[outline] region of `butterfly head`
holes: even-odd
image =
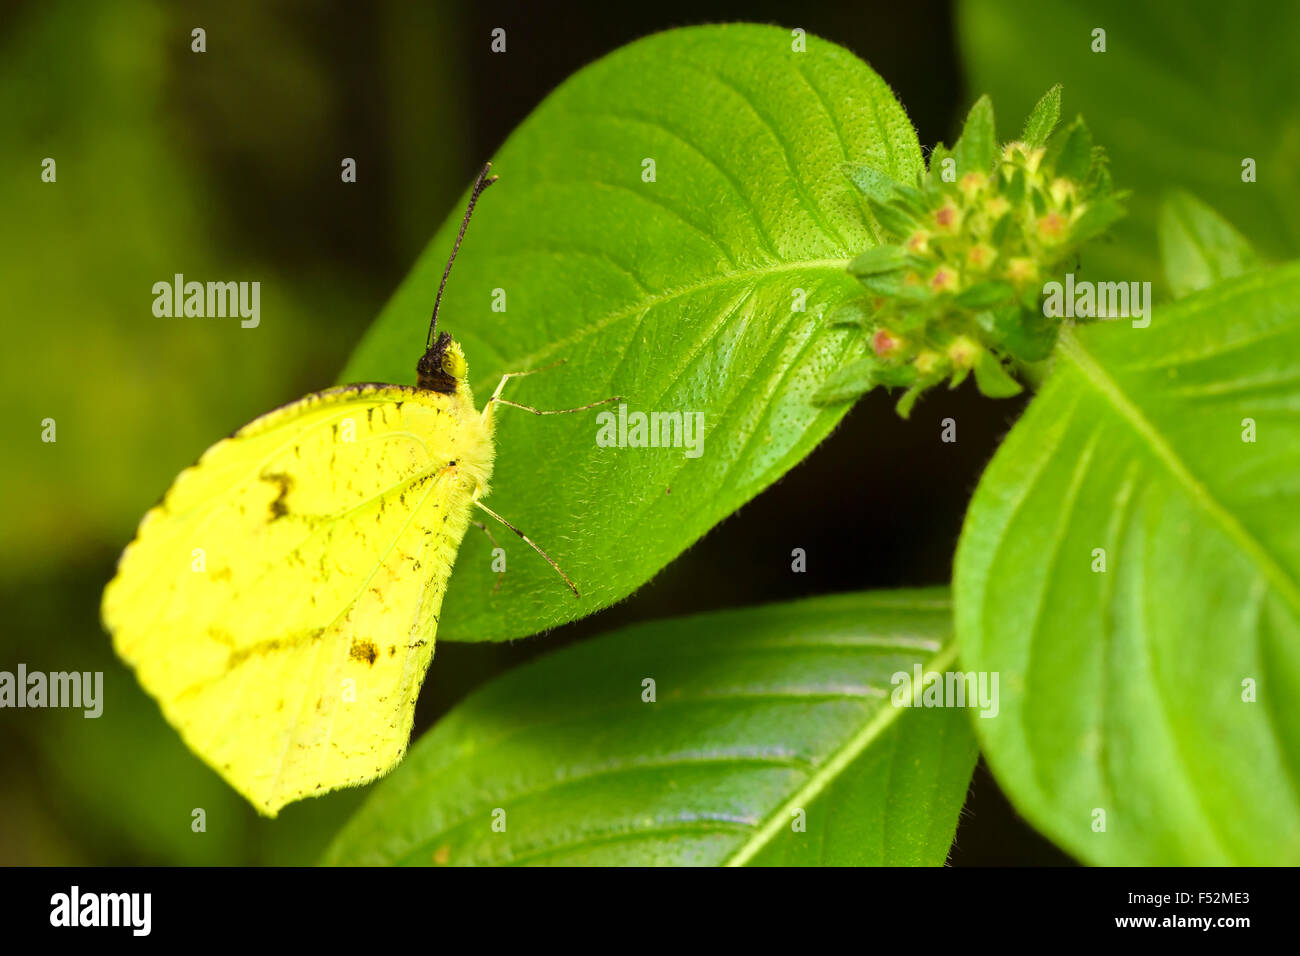
[[[445,394],[454,394],[467,377],[467,365],[462,347],[446,332],[439,334],[433,344],[424,354],[417,363],[417,384],[419,388],[427,389]]]

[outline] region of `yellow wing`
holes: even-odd
[[[363,384],[317,393],[265,415],[208,450],[196,465],[182,472],[159,505],[146,514],[104,594],[102,615],[117,650],[191,748],[262,812],[273,816],[290,801],[378,778],[405,754],[417,693],[431,658],[438,615],[455,555],[467,527],[474,491],[490,480],[493,440],[466,387],[452,395],[397,386]]]

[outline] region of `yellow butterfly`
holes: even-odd
[[[437,313],[446,281],[478,197],[493,181],[489,163],[479,175],[439,288],[424,354],[417,363],[417,387],[359,383],[315,393],[260,417],[214,446],[177,478],[160,503],[146,514],[103,595],[102,616],[115,648],[189,746],[261,812],[272,817],[288,802],[375,779],[401,760],[409,739],[416,696],[431,659],[443,596],[474,506],[514,531],[549,562],[577,595],[577,587],[536,544],[483,504],[493,469],[493,407],[500,404],[551,415],[501,398],[506,374],[480,413],[473,404],[463,349],[446,333],[436,334]]]

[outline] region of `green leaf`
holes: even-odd
[[[1087,178],[1084,183],[1083,195],[1084,201],[1091,201],[1096,198],[1108,196],[1114,192],[1113,181],[1109,171],[1109,156],[1105,148],[1099,145],[1094,145],[1092,149],[1092,155]]]
[[[946,592],[927,590],[842,595],[638,625],[546,655],[495,680],[466,699],[416,745],[399,768],[378,785],[326,854],[326,864],[450,864],[661,865],[665,864],[940,865],[946,858],[976,756],[970,714],[959,708],[895,707],[895,674],[950,670],[953,660]],[[493,832],[493,810],[505,812],[505,831]],[[796,811],[803,811],[807,831],[795,832]],[[644,701],[648,679],[654,682],[654,702]]]
[[[859,277],[863,287],[879,296],[892,297],[917,302],[933,298],[933,292],[923,281],[912,285],[906,282],[907,273],[896,271],[895,272],[866,275]],[[916,311],[911,317],[918,323],[925,321],[925,314]],[[907,328],[908,313],[904,312],[902,318],[904,327]]]
[[[956,5],[958,39],[970,86],[988,92],[1003,113],[1027,110],[1047,85],[1062,82],[1071,107],[1086,115],[1095,140],[1108,145],[1115,182],[1135,191],[1130,218],[1115,229],[1115,242],[1087,249],[1084,262],[1092,280],[1160,279],[1156,227],[1160,197],[1171,188],[1186,189],[1216,209],[1243,232],[1266,259],[1300,258],[1300,131],[1295,104],[1300,101],[1300,71],[1293,67],[1300,44],[1300,4],[1255,0],[1226,4],[1210,0],[1189,0],[1175,5],[1114,0],[1044,3],[1039,0],[964,0]],[[1257,182],[1242,182],[1243,159],[1257,162]],[[1106,52],[1093,52],[1093,30],[1106,30]]]
[[[905,237],[914,231],[919,225],[915,218],[900,209],[896,205],[879,202],[873,199],[868,199],[868,206],[872,214],[883,229],[889,234],[899,237]]]
[[[957,188],[956,182],[946,183],[942,180],[943,162],[952,156],[951,151],[941,142],[933,147],[928,156],[928,166],[926,176],[927,189],[933,190],[942,190],[948,192],[956,192]]]
[[[826,325],[847,325],[857,329],[865,329],[867,325],[871,323],[871,317],[875,312],[865,299],[855,299],[834,308],[826,314]]]
[[[1106,232],[1116,223],[1123,219],[1127,212],[1125,204],[1128,193],[1119,193],[1091,202],[1071,228],[1071,241],[1081,243],[1096,237]]]
[[[916,402],[926,390],[943,380],[943,375],[931,375],[919,379],[905,391],[898,401],[895,406],[896,413],[903,419],[908,419]]]
[[[910,385],[916,380],[917,374],[913,366],[907,365],[884,365],[875,357],[869,355],[847,363],[831,375],[822,387],[814,396],[813,401],[819,404],[829,404],[853,400],[878,385],[893,386]]]
[[[1093,153],[1093,144],[1091,135],[1083,118],[1079,116],[1072,123],[1053,138],[1047,148],[1043,163],[1044,168],[1052,171],[1054,175],[1066,178],[1080,183],[1084,182],[1092,165]]]
[[[1166,280],[1177,298],[1205,288],[1222,279],[1245,273],[1257,267],[1258,259],[1248,241],[1229,223],[1208,206],[1184,191],[1176,191],[1167,196],[1161,208],[1159,220],[1159,242]]]
[[[984,474],[967,516],[955,562],[956,622],[964,667],[1001,673],[1002,709],[997,719],[975,721],[990,765],[1021,813],[1074,855],[1095,864],[1280,864],[1300,861],[1300,522],[1300,373],[1300,264],[1227,280],[1154,312],[1147,329],[1108,321],[1065,332],[1053,372]],[[1105,811],[1105,832],[1094,831],[1097,810]]]
[[[1008,282],[1001,280],[986,280],[969,287],[955,296],[954,300],[956,304],[964,308],[975,309],[985,309],[1014,298],[1016,289]]]
[[[866,197],[883,203],[891,199],[897,184],[890,175],[870,165],[864,164],[842,164],[841,168],[852,184]]]
[[[766,26],[728,25],[677,30],[646,37],[581,70],[552,93],[492,157],[501,180],[480,201],[444,296],[440,326],[462,341],[480,403],[505,372],[538,368],[566,358],[565,366],[508,384],[509,398],[539,408],[568,408],[617,394],[631,411],[702,414],[704,442],[697,458],[678,448],[599,447],[597,410],[542,419],[506,407],[497,417],[495,472],[489,504],[547,550],[581,587],[580,602],[523,543],[496,535],[508,552],[508,570],[497,592],[487,537],[471,531],[460,550],[439,626],[438,639],[483,640],[525,636],[579,617],[626,597],[713,526],[786,472],[831,431],[847,409],[815,407],[809,399],[829,374],[860,347],[859,333],[827,327],[824,315],[862,292],[845,270],[851,257],[875,245],[856,194],[838,167],[864,163],[910,182],[922,165],[913,127],[879,75],[842,48],[809,35],[806,53],[791,53],[788,31]],[[412,382],[435,292],[464,207],[457,206],[359,347],[342,379]],[[506,311],[492,311],[496,289],[504,290]],[[647,158],[655,162],[655,182],[643,181]]]
[[[870,321],[873,313],[867,302],[860,300],[855,300],[844,303],[829,311],[826,317],[827,324],[831,326],[849,326],[857,328],[865,328]]]
[[[1013,203],[1019,203],[1024,199],[1026,188],[1026,183],[1025,172],[1023,168],[1017,168],[1012,174],[1010,179],[1006,186],[1005,193],[1006,198]]]
[[[1059,319],[1045,316],[1035,302],[1035,308],[1022,308],[1014,304],[1000,307],[980,314],[977,319],[982,329],[989,333],[990,339],[1011,356],[1023,362],[1035,362],[1047,358],[1055,345],[1060,324]]]
[[[893,245],[886,245],[867,250],[854,258],[848,265],[848,271],[855,276],[865,276],[891,272],[902,268],[908,264],[907,255],[901,247]]]
[[[956,171],[958,179],[969,173],[988,173],[991,169],[996,155],[997,147],[992,100],[986,95],[980,97],[970,110],[960,137],[954,146],[952,152],[956,162]]]
[[[926,196],[922,190],[916,187],[903,184],[894,184],[894,190],[895,202],[905,213],[916,216],[925,216],[928,211]]]
[[[815,403],[826,405],[855,400],[878,384],[877,377],[880,367],[879,363],[874,357],[868,356],[848,362],[832,374],[813,397]]]
[[[1027,119],[1022,136],[1022,141],[1031,149],[1045,145],[1059,121],[1061,108],[1062,88],[1058,82],[1038,102]]]
[[[987,351],[982,351],[974,363],[974,373],[977,385],[982,394],[991,398],[1002,398],[1014,396],[1022,391],[1022,387],[1006,370],[996,356]]]

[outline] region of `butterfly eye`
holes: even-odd
[[[462,381],[466,378],[467,364],[463,352],[459,344],[453,341],[449,345],[443,355],[442,364],[443,371],[452,378],[458,381]]]

